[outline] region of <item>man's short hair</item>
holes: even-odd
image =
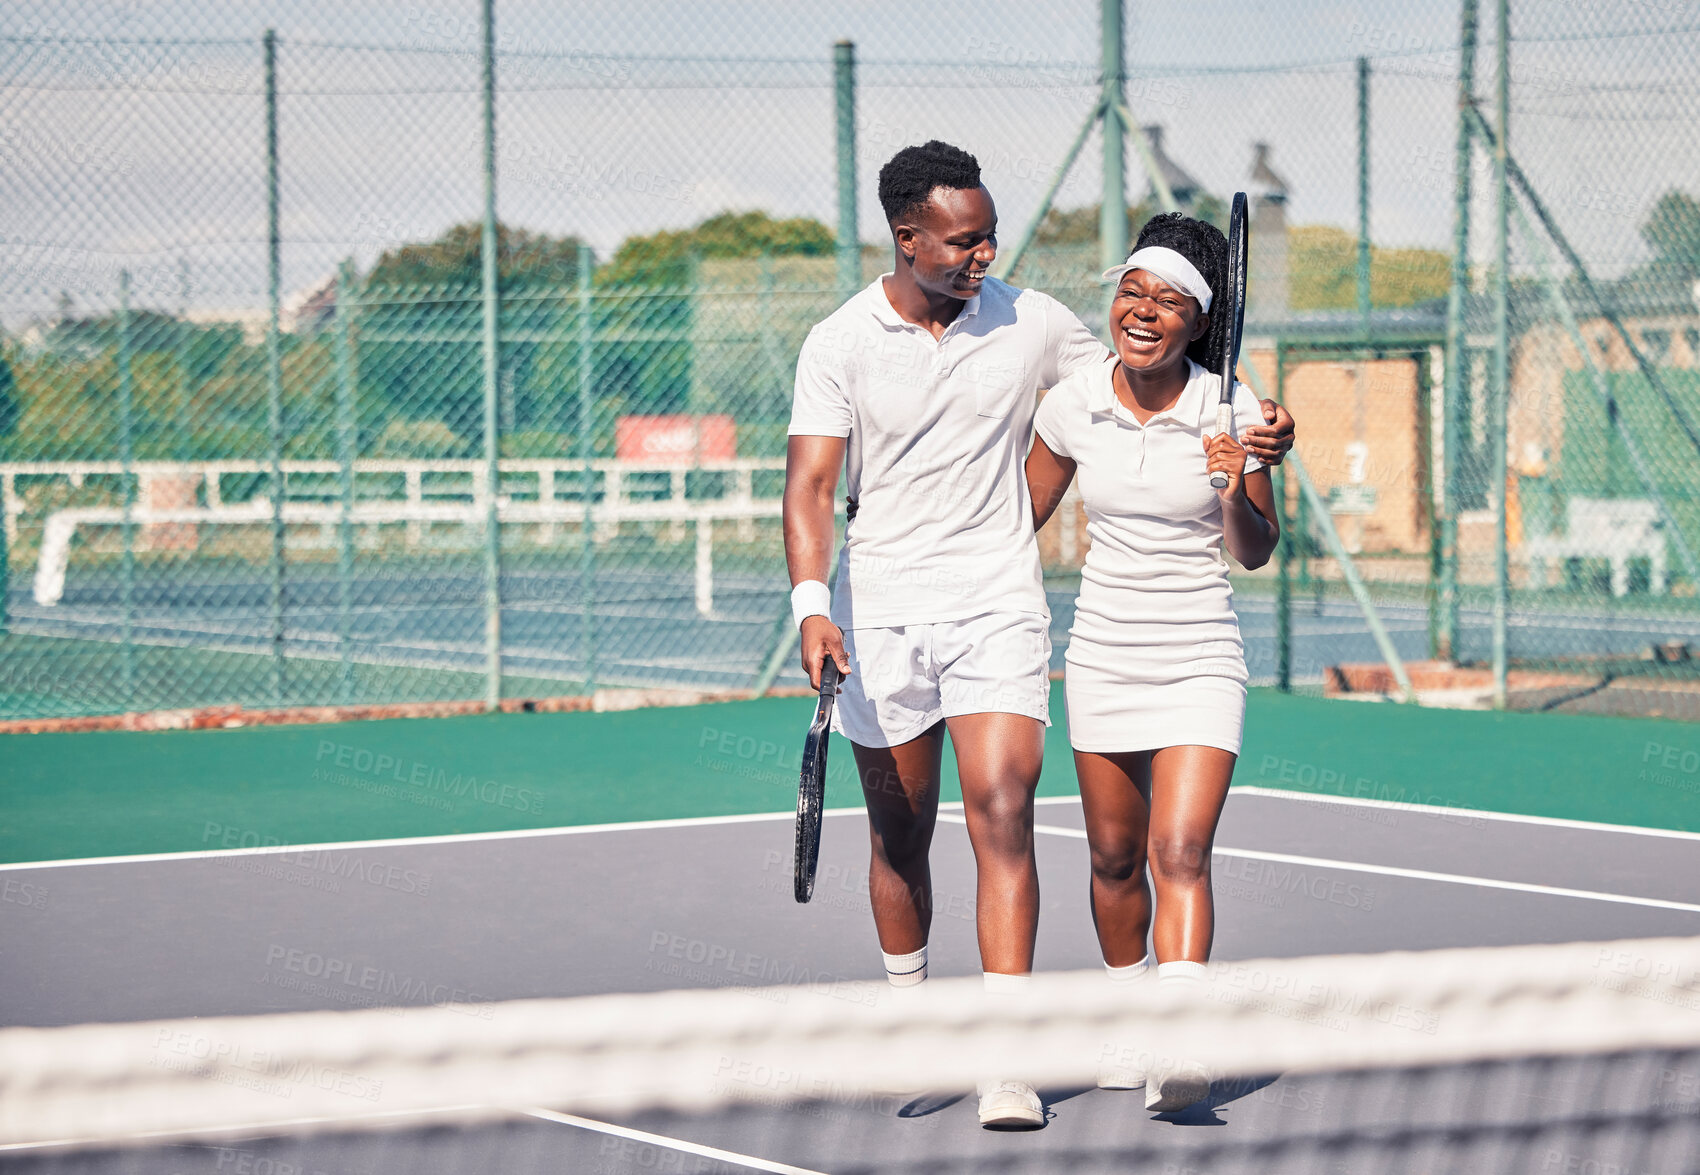
[[[894,155],[880,170],[878,184],[878,196],[889,224],[916,215],[937,188],[972,189],[981,186],[980,167],[976,158],[962,149],[938,140],[932,140],[922,145],[905,147]]]

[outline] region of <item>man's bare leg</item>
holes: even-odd
[[[932,916],[932,894],[928,856],[936,819],[944,726],[941,722],[909,742],[885,749],[853,745],[869,818],[871,857],[869,876],[870,900],[881,950],[889,955],[905,955],[920,950],[928,941]]]

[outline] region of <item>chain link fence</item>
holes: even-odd
[[[0,720],[149,710],[557,697],[613,688],[747,689],[795,682],[778,516],[792,368],[806,329],[887,265],[873,175],[900,146],[939,136],[976,152],[1000,209],[1006,253],[1055,191],[1012,280],[1048,290],[1099,330],[1100,127],[1061,177],[1057,171],[1102,93],[1098,5],[1080,0],[989,11],[985,34],[959,31],[941,5],[884,17],[852,4],[558,10],[510,0],[496,7],[493,64],[495,285],[486,282],[482,25],[477,5],[405,5],[382,17],[317,6],[21,6],[0,22],[0,476],[5,522]],[[1140,129],[1126,177],[1132,228],[1165,201],[1218,220],[1235,189],[1253,194],[1253,273],[1245,368],[1300,419],[1300,462],[1283,473],[1289,537],[1279,568],[1236,578],[1254,681],[1363,688],[1392,662],[1493,663],[1498,501],[1505,507],[1507,647],[1513,704],[1578,706],[1637,682],[1641,712],[1677,712],[1689,670],[1700,532],[1693,471],[1700,467],[1700,196],[1691,128],[1700,109],[1700,15],[1685,3],[1615,6],[1520,2],[1512,7],[1507,425],[1496,427],[1494,19],[1484,13],[1473,67],[1482,120],[1459,185],[1460,8],[1453,0],[1401,10],[1182,13],[1128,3],[1124,99]],[[1073,506],[1042,534],[1060,661],[1086,530]],[[833,42],[853,39],[857,248],[839,257],[841,95]],[[1459,208],[1471,224],[1462,299],[1448,319]],[[1410,665],[1418,689],[1481,684]],[[1503,495],[1495,475],[1494,436],[1507,436]]]

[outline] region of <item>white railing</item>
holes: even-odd
[[[662,521],[695,527],[694,598],[696,610],[705,617],[713,614],[713,524],[720,520],[748,521],[781,515],[781,501],[773,500],[626,503],[617,508],[619,521]],[[63,597],[70,549],[77,530],[83,526],[124,524],[126,511],[120,506],[64,508],[47,515],[33,586],[34,601],[45,608],[57,605]],[[347,520],[352,526],[453,523],[481,529],[487,517],[482,505],[363,502],[349,509]],[[236,505],[166,509],[132,508],[128,521],[135,525],[268,525],[274,520],[271,502],[259,499]],[[522,524],[584,524],[584,507],[570,502],[535,503],[498,500],[498,522]],[[345,519],[340,504],[288,503],[282,511],[284,524],[332,527]],[[601,507],[592,507],[592,525],[599,528],[605,520]]]
[[[612,538],[622,520],[638,518],[626,508],[667,502],[681,510],[678,517],[669,516],[671,539],[682,542],[692,506],[711,503],[731,509],[729,516],[740,519],[740,541],[752,541],[755,514],[742,511],[756,500],[752,484],[757,471],[783,471],[784,457],[732,459],[674,464],[606,459],[590,461],[599,540]],[[456,500],[483,510],[489,490],[484,462],[474,459],[358,459],[352,464],[355,475],[401,475],[401,496],[358,497],[359,502],[402,502],[413,509]],[[584,462],[552,458],[510,458],[499,461],[502,499],[583,507]],[[62,479],[69,487],[80,488],[89,476],[122,476],[125,466],[119,461],[69,461],[61,462],[0,462],[0,505],[8,543],[16,543],[18,519],[29,512],[17,485],[19,480]],[[269,473],[267,461],[222,459],[201,461],[137,461],[128,467],[143,485],[154,479],[187,479],[207,509],[225,507],[223,478]],[[687,498],[687,476],[693,473],[728,475],[729,492],[713,498]],[[342,466],[330,460],[286,460],[281,463],[287,492],[291,475],[336,475]],[[407,539],[411,546],[423,542],[426,515],[407,520]],[[548,511],[538,541],[552,542],[560,518]],[[517,490],[513,482],[536,479],[531,487]],[[310,497],[323,501],[330,495],[316,492]],[[307,495],[286,492],[285,500]]]

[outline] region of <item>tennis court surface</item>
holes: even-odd
[[[1622,975],[1670,981],[1655,991],[1617,992],[1617,953],[1532,960],[1533,980],[1582,969],[1562,998],[1612,996],[1610,1005],[1522,1008],[1503,959],[1461,964],[1528,1054],[1570,1051],[1562,1032],[1583,1022],[1627,1033],[1612,1056],[1451,1060],[1370,1073],[1314,1071],[1305,1060],[1219,1079],[1209,1102],[1174,1116],[1147,1114],[1140,1094],[1098,1090],[1070,1057],[1043,1091],[1052,1121],[1032,1135],[982,1131],[972,1096],[938,1089],[799,1083],[744,1036],[720,1041],[707,1073],[717,1112],[673,1095],[555,1111],[459,1130],[430,1115],[408,1132],[310,1133],[276,1126],[334,1088],[368,1124],[405,1103],[406,1079],[374,1077],[383,1051],[450,1018],[450,1036],[511,1033],[527,1001],[692,989],[717,1002],[687,1012],[722,1031],[742,1017],[781,1028],[823,999],[836,1031],[863,1014],[892,1014],[867,909],[865,828],[844,754],[834,761],[817,896],[805,907],[792,901],[789,796],[807,701],[795,699],[613,714],[532,715],[219,732],[16,736],[6,743],[7,866],[0,870],[0,998],[7,1027],[174,1021],[144,1028],[143,1077],[204,1069],[213,1053],[236,1066],[216,1086],[264,1108],[248,1129],[105,1156],[9,1148],[0,1163],[17,1170],[396,1171],[1293,1170],[1667,1171],[1693,1169],[1700,1104],[1700,991],[1692,943],[1630,946]],[[1444,952],[1395,967],[1405,999],[1342,985],[1259,1021],[1304,1028],[1338,1055],[1355,1020],[1418,1042],[1455,1037],[1460,1012],[1430,974],[1450,949],[1700,937],[1700,855],[1692,735],[1680,724],[1566,716],[1434,712],[1259,693],[1214,857],[1219,980],[1258,993],[1230,965],[1398,951]],[[1089,973],[1099,964],[1087,906],[1084,828],[1059,724],[1036,809],[1043,902],[1036,971]],[[961,818],[947,802],[934,850],[933,975],[975,976],[973,859]],[[227,1016],[356,1012],[298,1038],[341,1059],[301,1067],[231,1044]],[[1065,1047],[1044,1030],[1028,1034],[1038,1072]],[[684,1071],[653,1059],[635,1065],[645,1081]],[[967,1036],[933,1056],[968,1058],[975,1045]],[[598,1007],[597,1024],[646,1013]],[[895,1044],[874,1050],[888,1067],[905,1065]],[[1211,1023],[1189,1039],[1219,1041],[1225,1026]],[[1651,1008],[1654,1039],[1633,1035]]]

